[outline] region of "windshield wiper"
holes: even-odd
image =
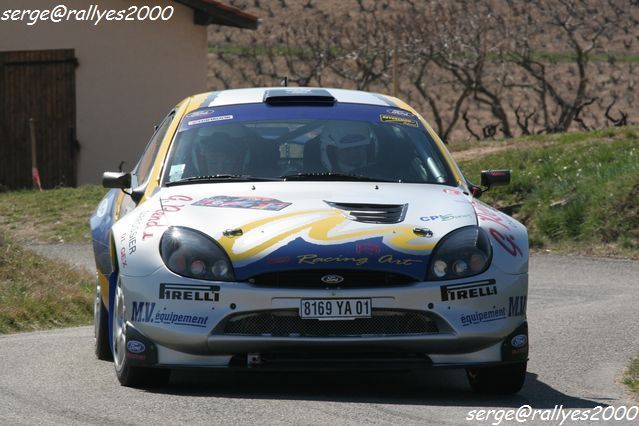
[[[301,173],[281,176],[279,177],[287,181],[354,181],[377,182],[399,182],[399,180],[396,181],[370,177],[361,175],[333,173],[327,172],[325,173]]]
[[[181,185],[197,183],[212,183],[227,182],[231,181],[236,182],[250,182],[257,181],[261,182],[272,181],[281,181],[284,179],[278,178],[259,177],[248,175],[219,174],[218,174],[217,175],[203,176],[198,176],[186,178],[171,182],[165,184],[167,187]]]

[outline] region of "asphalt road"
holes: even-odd
[[[598,406],[633,405],[621,382],[622,372],[631,358],[639,352],[639,262],[548,256],[536,256],[531,259],[531,275],[528,307],[531,347],[529,371],[525,386],[518,395],[507,397],[478,396],[470,393],[463,371],[438,371],[416,374],[306,374],[183,372],[173,374],[170,386],[149,391],[124,388],[118,384],[111,363],[95,360],[92,351],[92,327],[85,327],[0,337],[0,424],[248,424],[480,424],[464,420],[470,410],[483,409],[516,408],[524,404],[540,409],[563,405],[564,409],[588,409]],[[559,424],[559,421],[544,422],[537,419],[524,424]]]

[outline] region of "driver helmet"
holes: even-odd
[[[320,137],[321,141],[321,159],[323,164],[330,172],[347,173],[366,166],[368,162],[368,158],[369,148],[372,142],[372,137],[370,129],[367,123],[363,122],[347,121],[334,121],[328,123],[324,128]]]

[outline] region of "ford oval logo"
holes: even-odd
[[[524,347],[527,343],[528,340],[526,335],[522,334],[521,334],[512,338],[511,343],[512,347],[516,348],[520,348]]]
[[[127,350],[132,353],[137,353],[135,354],[141,353],[145,351],[145,345],[141,342],[134,340],[130,340],[132,341],[127,342]]]
[[[338,284],[345,280],[342,276],[338,275],[330,274],[332,275],[326,275],[321,278],[321,281],[327,284]]]

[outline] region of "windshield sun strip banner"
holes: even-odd
[[[390,107],[356,104],[349,104],[341,103],[330,107],[320,106],[303,107],[299,106],[272,106],[265,104],[247,104],[218,107],[204,107],[187,113],[182,120],[178,132],[219,124],[233,123],[251,121],[288,120],[303,119],[328,120],[348,120],[372,122],[386,124],[400,124],[425,130],[417,116],[406,110],[395,107]]]

